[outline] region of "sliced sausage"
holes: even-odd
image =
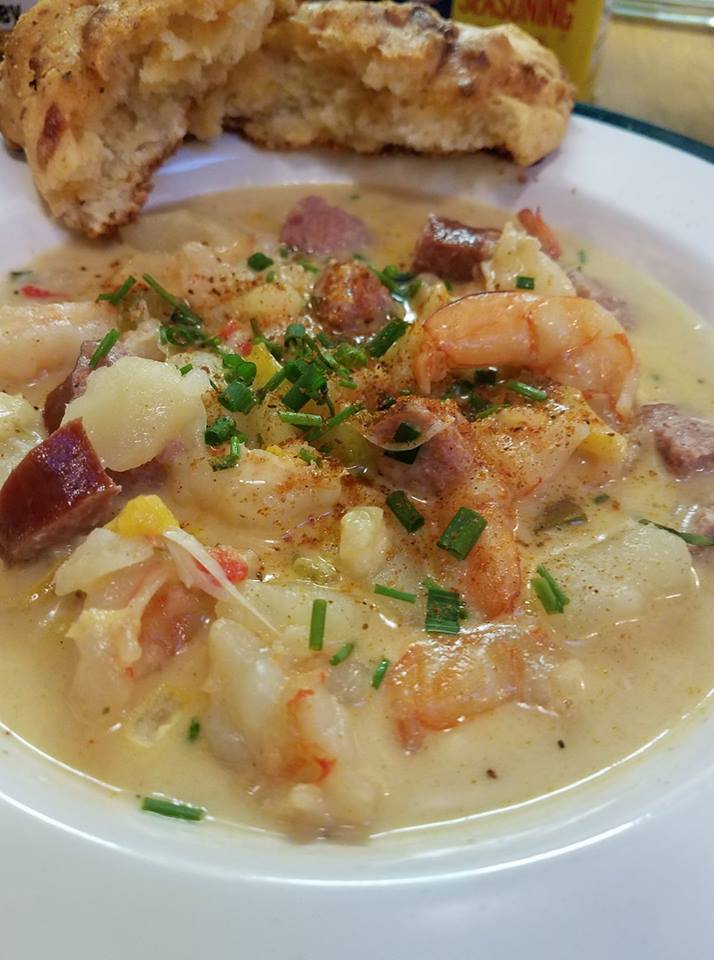
[[[386,288],[368,267],[355,261],[331,263],[321,275],[313,290],[312,306],[315,318],[333,332],[350,337],[369,335],[381,326],[394,306],[394,302]]]
[[[474,268],[482,261],[490,257],[500,234],[499,229],[471,227],[459,221],[432,215],[428,218],[413,254],[412,268],[415,272],[432,273],[443,279],[459,282],[473,280]]]
[[[60,426],[66,407],[71,401],[85,392],[87,379],[92,371],[90,364],[91,359],[99,345],[99,341],[84,341],[81,346],[80,352],[73,370],[56,388],[49,393],[45,401],[43,417],[46,428],[50,433],[55,431]],[[115,362],[121,354],[113,347],[98,363],[97,367],[108,366]]]
[[[94,450],[80,421],[74,420],[62,427],[30,451],[10,475],[0,490],[0,555],[9,563],[29,559],[48,547],[65,542],[103,522],[108,516],[111,505],[122,489],[106,473]]]
[[[656,447],[670,471],[680,476],[684,476],[699,471],[711,470],[714,466],[714,423],[706,419],[691,415],[672,404],[659,403],[642,406],[640,413],[641,422],[652,430]]]
[[[303,252],[321,255],[345,256],[366,250],[370,242],[369,231],[362,220],[336,206],[329,204],[321,197],[310,195],[300,200],[289,213],[281,229],[280,241]]]
[[[578,270],[570,270],[567,274],[574,286],[577,296],[593,300],[614,315],[626,331],[634,328],[636,324],[628,303],[621,297],[600,281]]]

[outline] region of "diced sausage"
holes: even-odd
[[[677,475],[684,476],[697,471],[711,470],[714,466],[714,423],[706,419],[688,414],[673,404],[659,403],[641,407],[640,420],[653,431],[656,447],[668,468]]]
[[[60,426],[66,407],[71,401],[85,392],[87,379],[92,371],[90,361],[98,346],[99,341],[85,341],[82,345],[74,369],[57,387],[48,394],[44,404],[43,417],[46,428],[50,433],[55,431]],[[115,362],[121,354],[113,348],[98,362],[97,367],[108,366]]]
[[[314,287],[312,302],[314,315],[317,320],[332,331],[350,337],[369,335],[383,324],[395,304],[387,289],[367,266],[353,261],[331,263],[322,274]]]
[[[80,421],[74,420],[62,427],[30,451],[10,475],[0,491],[0,555],[9,563],[29,559],[48,547],[65,542],[103,522],[107,518],[112,502],[121,490],[106,473],[94,450]]]
[[[458,413],[455,419],[443,401],[410,396],[401,398],[373,422],[369,436],[375,442],[388,444],[393,439],[401,423],[405,423],[419,430],[422,435],[431,430],[437,421],[450,420],[443,429],[422,445],[411,464],[384,453],[379,459],[378,469],[395,486],[426,497],[441,497],[460,485],[466,480],[473,462],[473,452],[461,427],[467,424]]]
[[[370,236],[367,228],[362,220],[336,206],[329,204],[321,197],[310,195],[300,200],[289,213],[280,233],[280,241],[303,252],[321,255],[344,256],[363,251],[369,246]]]
[[[636,324],[629,306],[623,298],[616,294],[600,281],[578,270],[570,270],[567,274],[574,286],[577,296],[593,300],[614,315],[626,331],[634,328]]]
[[[499,229],[471,227],[461,222],[431,214],[427,220],[413,254],[412,268],[415,272],[432,273],[443,279],[459,282],[473,280],[474,269],[481,262],[491,256],[500,233]]]
[[[541,215],[540,206],[534,212],[527,208],[521,209],[517,214],[517,218],[521,226],[532,236],[538,239],[544,252],[550,257],[555,260],[559,259],[562,254],[562,249],[559,241],[554,231]]]

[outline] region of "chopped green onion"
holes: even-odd
[[[354,649],[355,644],[350,642],[345,644],[331,657],[329,662],[332,666],[336,666],[345,661],[350,656]]]
[[[248,413],[258,402],[256,395],[247,385],[238,380],[235,380],[227,385],[226,389],[218,395],[218,399],[221,405],[232,412],[237,412]]]
[[[409,603],[415,603],[418,597],[414,594],[402,591],[380,584],[375,584],[374,589],[375,594],[387,597]]]
[[[528,399],[540,402],[547,400],[547,391],[522,382],[512,379],[505,382],[505,387],[509,390],[523,396]]]
[[[260,400],[264,399],[266,395],[276,389],[286,378],[285,368],[281,368],[257,391],[257,395]]]
[[[522,276],[520,275],[516,277],[516,289],[522,289],[533,290],[535,285],[535,279],[530,276]]]
[[[201,729],[201,725],[198,719],[194,717],[191,721],[188,728],[187,735],[187,740],[191,741],[195,741],[199,737]]]
[[[285,330],[284,339],[284,343],[286,348],[299,342],[305,339],[306,335],[306,329],[304,325],[300,323],[290,323]]]
[[[354,415],[358,413],[364,408],[364,404],[360,402],[348,406],[344,408],[338,413],[329,419],[326,424],[326,432],[338,426]]]
[[[298,258],[296,262],[304,271],[314,273],[320,273],[320,268],[314,264],[302,258]]]
[[[181,348],[189,346],[203,346],[209,348],[218,347],[218,338],[208,336],[197,326],[191,322],[180,323],[172,322],[159,327],[161,344],[170,343],[174,346]]]
[[[179,368],[179,371],[182,376],[184,376],[190,372],[193,368],[193,363],[188,363],[183,366]]]
[[[241,454],[240,444],[242,438],[236,435],[230,438],[229,445],[229,452],[225,457],[211,461],[211,466],[214,471],[219,471],[234,467],[239,462]]]
[[[358,384],[354,380],[343,377],[338,380],[339,385],[343,386],[347,389],[355,390],[358,388]]]
[[[184,322],[193,325],[202,325],[202,320],[186,303],[170,293],[158,283],[158,281],[149,274],[143,274],[142,278],[150,288],[154,290],[161,298],[172,306],[176,312]]]
[[[455,635],[460,632],[460,621],[463,616],[463,605],[460,595],[454,591],[447,590],[432,581],[427,580],[427,599],[425,625],[425,631],[431,633]]]
[[[293,250],[294,249],[285,244],[281,244],[279,248],[279,254],[282,259],[286,259],[289,257]]]
[[[537,569],[538,577],[532,578],[531,585],[541,602],[547,614],[563,613],[566,606],[570,601],[549,572],[543,565],[539,565]]]
[[[506,407],[506,404],[487,403],[489,404],[476,412],[474,416],[474,420],[479,420],[484,419],[498,412]]]
[[[393,451],[385,450],[384,455],[389,458],[408,464],[413,464],[422,449],[418,446],[410,449]]]
[[[236,425],[232,418],[224,415],[220,417],[212,424],[207,427],[204,434],[204,439],[206,444],[212,447],[216,447],[228,441],[232,436],[236,434]]]
[[[300,410],[311,399],[318,401],[327,383],[325,377],[315,365],[299,361],[292,361],[285,365],[285,374],[294,384],[283,398],[283,403],[290,409],[295,411]]]
[[[415,427],[405,422],[401,422],[395,432],[393,438],[395,442],[412,442],[420,437],[422,431]]]
[[[608,501],[611,497],[606,493],[600,493],[593,498],[593,502],[599,505]]]
[[[318,651],[322,650],[324,638],[327,607],[327,600],[323,599],[315,599],[313,602],[311,616],[309,638],[309,648],[314,651]]]
[[[317,339],[325,348],[331,349],[334,345],[324,331],[320,331],[317,335]]]
[[[95,369],[106,356],[119,339],[120,334],[117,329],[112,329],[105,334],[92,355],[89,361],[89,365],[90,369]]]
[[[223,366],[226,373],[226,379],[231,380],[239,380],[248,385],[252,384],[257,372],[257,367],[255,363],[246,360],[238,354],[224,353],[222,356]]]
[[[372,687],[376,690],[380,687],[389,668],[391,662],[387,659],[382,659],[377,666],[374,671],[371,682]]]
[[[474,382],[483,385],[495,385],[497,381],[497,369],[493,367],[477,369],[474,374]]]
[[[338,345],[334,352],[334,356],[338,363],[350,370],[355,370],[367,366],[369,359],[368,355],[361,347],[343,342]]]
[[[309,465],[313,463],[317,466],[322,466],[322,459],[313,451],[302,447],[297,456]]]
[[[439,538],[437,545],[461,561],[466,558],[481,536],[487,525],[486,519],[476,511],[466,507],[460,507]]]
[[[106,301],[115,306],[127,295],[136,283],[136,278],[132,276],[128,276],[122,284],[111,293],[102,293],[97,297],[97,301]]]
[[[384,411],[388,409],[396,403],[397,401],[395,397],[391,395],[384,395],[380,400],[377,405],[377,411]]]
[[[415,532],[424,525],[425,519],[407,498],[405,491],[397,490],[391,492],[386,498],[386,504],[406,530],[411,533]]]
[[[393,318],[379,331],[375,335],[366,345],[368,353],[373,357],[378,358],[383,356],[393,345],[399,339],[407,332],[408,325],[405,321],[397,318]]]
[[[253,270],[257,272],[261,272],[274,264],[274,260],[261,252],[256,252],[247,259],[247,265]]]
[[[660,529],[675,535],[679,537],[687,543],[694,546],[705,547],[714,546],[714,537],[705,535],[685,532],[642,518],[639,522],[644,525],[652,525]]]
[[[323,417],[316,414],[312,414],[296,412],[285,412],[281,411],[278,416],[282,421],[288,424],[301,427],[318,427],[323,425]]]
[[[272,283],[276,280],[276,275],[275,271],[272,271],[272,270],[267,273],[266,278],[266,282],[268,283]]]
[[[147,796],[142,799],[141,809],[150,812],[164,816],[174,818],[190,821],[200,821],[205,817],[206,812],[205,808],[183,803],[173,800],[150,796]]]

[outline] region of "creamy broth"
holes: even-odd
[[[692,505],[710,503],[711,482],[705,473],[683,480],[670,477],[649,440],[631,437],[627,474],[578,487],[579,466],[569,467],[521,503],[518,532],[524,581],[521,606],[527,615],[543,621],[580,665],[577,694],[566,711],[511,700],[443,731],[427,733],[419,747],[407,754],[385,712],[386,687],[370,691],[361,706],[349,706],[360,765],[378,786],[378,804],[365,832],[438,822],[502,808],[544,795],[605,770],[658,738],[698,705],[714,685],[714,647],[711,641],[714,563],[705,549],[692,555],[699,584],[677,596],[656,598],[634,622],[614,623],[594,636],[573,635],[544,613],[528,587],[529,571],[559,553],[581,549],[618,532],[627,519],[646,517],[681,528]],[[209,657],[204,634],[159,672],[138,681],[129,706],[109,724],[84,722],[69,696],[77,657],[75,644],[65,633],[83,607],[79,596],[58,601],[50,587],[54,571],[67,548],[28,564],[6,568],[0,581],[0,721],[14,733],[67,766],[135,797],[156,793],[205,806],[211,816],[254,826],[290,828],[290,821],[252,760],[228,765],[216,757],[203,730],[193,742],[186,737],[190,721],[207,713],[210,695],[205,688]],[[120,241],[92,244],[74,240],[30,263],[10,266],[32,272],[0,283],[0,304],[19,305],[26,282],[66,294],[70,300],[91,300],[139,268],[163,277],[164,255],[196,240],[214,248],[233,243],[238,233],[248,233],[246,251],[265,249],[305,187],[244,190],[198,198],[148,215],[124,230]],[[711,417],[714,400],[711,376],[714,336],[711,330],[662,288],[604,253],[567,237],[561,262],[603,281],[627,302],[635,323],[629,334],[640,366],[639,403],[674,402]],[[500,227],[512,214],[483,208],[465,200],[434,198],[364,187],[326,185],[314,191],[364,220],[375,238],[368,257],[376,265],[408,265],[414,241],[431,211],[474,224]],[[294,556],[319,552],[338,566],[339,516],[330,515],[306,531],[277,539],[251,524],[231,526],[191,501],[175,477],[159,494],[176,515],[201,540],[254,551],[265,582],[290,583]],[[371,669],[384,656],[394,665],[423,624],[423,606],[376,600],[370,589],[347,578],[343,587],[364,606],[365,628],[357,643],[360,658]],[[139,745],[128,735],[141,707],[156,689],[181,690],[180,708],[169,729],[150,745]],[[386,574],[371,578],[415,591],[423,574],[444,572],[411,565],[409,534],[391,527],[392,551]],[[535,531],[543,508],[576,490],[588,522]],[[37,406],[69,370],[61,369],[22,391]],[[363,502],[384,504],[371,492]]]

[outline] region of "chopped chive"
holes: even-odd
[[[236,435],[230,438],[229,445],[229,452],[225,457],[211,461],[211,466],[214,471],[220,471],[234,467],[239,462],[241,454],[240,444],[242,438]]]
[[[361,347],[343,342],[338,345],[334,352],[334,356],[338,363],[350,370],[355,370],[367,366],[369,359],[368,355]]]
[[[530,276],[524,276],[520,275],[516,277],[516,289],[522,289],[533,290],[535,285],[535,279]]]
[[[279,254],[282,259],[287,259],[290,255],[292,251],[292,248],[285,244],[281,244],[279,248]]]
[[[216,447],[228,441],[236,432],[236,428],[235,423],[232,418],[224,415],[220,417],[212,424],[207,427],[204,434],[204,439],[206,444],[212,447]]]
[[[182,376],[184,376],[190,372],[193,368],[193,363],[188,363],[183,366],[179,368],[179,371]]]
[[[421,447],[419,446],[410,449],[393,451],[385,450],[384,455],[389,458],[408,464],[413,464],[421,451]]]
[[[158,296],[171,305],[183,321],[191,325],[202,325],[202,319],[183,301],[163,288],[154,277],[148,274],[143,274],[142,279]]]
[[[396,403],[397,401],[395,397],[391,395],[384,395],[380,400],[377,405],[377,411],[383,411],[388,409]]]
[[[577,254],[577,258],[579,266],[581,267],[586,264],[588,259],[587,252],[583,249],[578,249]]]
[[[238,380],[235,380],[227,385],[226,389],[218,395],[218,399],[221,405],[232,412],[237,412],[248,413],[258,402],[256,395],[247,385]]]
[[[267,273],[266,278],[266,282],[268,283],[272,283],[276,280],[276,275],[275,271],[272,271],[272,270]]]
[[[401,422],[395,432],[393,438],[395,442],[412,442],[420,437],[422,431],[415,427],[405,422]]]
[[[642,518],[639,523],[645,525],[652,525],[660,529],[675,535],[679,537],[687,543],[694,546],[705,547],[714,546],[714,537],[705,535],[685,532],[655,522],[648,519]]]
[[[379,663],[375,669],[372,677],[371,684],[375,690],[379,689],[390,666],[390,661],[384,657]]]
[[[587,516],[581,505],[569,497],[564,497],[559,500],[549,504],[545,508],[535,530],[537,532],[568,525],[573,525],[587,522]]]
[[[194,717],[190,722],[187,733],[187,741],[195,741],[199,737],[201,729],[201,725],[198,719]]]
[[[457,635],[460,631],[460,621],[463,616],[463,605],[460,595],[454,591],[447,590],[432,581],[427,581],[427,599],[425,623],[425,631],[429,633]]]
[[[327,607],[327,600],[323,599],[314,599],[312,607],[309,636],[309,648],[314,651],[318,651],[322,650],[324,638]]]
[[[345,644],[331,657],[329,662],[332,666],[336,666],[345,661],[350,656],[354,649],[355,644],[350,642]]]
[[[255,363],[246,360],[238,354],[228,353],[224,353],[222,356],[223,367],[226,373],[226,379],[231,381],[235,380],[239,380],[247,385],[252,384],[257,372],[257,367]]]
[[[606,493],[600,493],[593,498],[593,502],[598,505],[607,502],[611,497]]]
[[[476,511],[466,507],[460,507],[441,535],[436,545],[445,550],[453,556],[460,560],[464,560],[476,544],[488,524],[486,519]]]
[[[474,381],[476,384],[487,385],[495,385],[497,381],[497,370],[494,366],[485,368],[477,369],[474,373]]]
[[[23,276],[29,276],[32,271],[28,269],[29,270],[19,270],[9,271],[9,277],[14,280],[14,279],[18,279]]]
[[[364,408],[364,404],[360,402],[348,406],[344,408],[338,413],[329,419],[326,424],[326,432],[338,426],[354,415],[358,413]]]
[[[301,323],[290,323],[287,327],[284,334],[284,343],[286,348],[292,345],[294,345],[305,339],[306,335],[306,327]]]
[[[323,425],[323,417],[319,415],[289,411],[289,412],[280,411],[278,416],[282,421],[288,424],[301,427],[318,427]]]
[[[346,378],[340,378],[337,383],[347,389],[355,390],[358,388],[358,384],[354,380]]]
[[[97,297],[97,301],[106,301],[115,306],[127,295],[136,283],[136,278],[132,276],[128,276],[124,282],[111,293],[102,293]]]
[[[281,385],[286,378],[285,368],[281,368],[257,391],[257,396],[261,401],[265,398],[267,394],[271,392]]]
[[[387,597],[409,603],[415,603],[418,597],[414,594],[402,591],[380,584],[375,584],[374,589],[375,594]]]
[[[474,415],[474,420],[479,420],[484,419],[498,412],[506,407],[506,404],[502,404],[488,403],[486,406],[479,410]]]
[[[408,325],[405,321],[397,318],[393,318],[379,331],[375,335],[366,345],[368,353],[373,357],[378,358],[383,356],[393,345],[399,339],[407,332]]]
[[[274,260],[261,252],[254,252],[247,260],[247,265],[253,270],[257,272],[261,272],[274,264]]]
[[[205,817],[206,812],[205,808],[183,803],[177,801],[151,796],[147,796],[142,799],[141,808],[142,810],[168,817],[192,821],[200,821]]]
[[[544,565],[540,565],[536,568],[539,576],[532,578],[531,584],[547,613],[563,613],[566,606],[570,600]]]
[[[313,463],[318,466],[322,466],[322,459],[315,452],[310,450],[307,448],[301,448],[297,456],[309,465]]]
[[[408,499],[404,491],[400,490],[396,490],[391,492],[386,498],[386,504],[406,530],[411,533],[415,532],[424,525],[425,519]]]
[[[334,344],[329,338],[324,331],[320,331],[317,335],[317,340],[325,347],[329,349],[333,348]]]
[[[106,356],[119,339],[120,334],[117,329],[112,329],[105,334],[92,355],[89,361],[89,365],[90,369],[95,369]]]
[[[306,259],[299,258],[295,262],[307,272],[316,273],[320,273],[320,268]]]
[[[528,399],[540,402],[547,400],[547,392],[543,390],[517,380],[510,379],[505,382],[505,387],[509,390],[523,396]]]

